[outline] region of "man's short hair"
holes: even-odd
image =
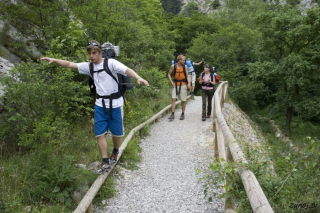
[[[177,61],[181,60],[186,57],[184,55],[180,55],[177,57]]]
[[[101,47],[100,43],[95,40],[91,40],[88,44],[86,48],[86,49],[88,53],[92,51],[93,50],[95,50],[99,52],[100,54],[101,52]]]

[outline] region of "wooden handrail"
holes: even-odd
[[[214,141],[215,147],[215,158],[223,158],[226,160],[231,160],[235,162],[242,162],[244,165],[248,163],[246,159],[244,154],[237,143],[228,126],[221,111],[221,109],[226,101],[227,97],[228,82],[225,81],[220,83],[214,95],[213,112],[213,122],[212,126],[215,133]],[[254,213],[270,213],[274,212],[271,207],[260,185],[255,176],[246,166],[242,168],[238,168],[238,172],[240,176],[248,197],[251,205],[251,207]],[[225,205],[225,212],[231,212],[233,207]],[[227,155],[226,153],[226,149],[227,147]]]
[[[80,202],[77,207],[73,212],[74,213],[84,213],[86,212],[91,213],[93,212],[92,201],[106,179],[114,168],[115,164],[111,167],[112,168],[103,174],[99,175],[95,181]],[[127,146],[129,142],[133,137],[135,133],[139,131],[145,126],[155,121],[158,121],[159,117],[161,117],[163,113],[167,113],[171,108],[171,103],[152,117],[131,130],[129,134],[126,137],[119,148],[118,160],[121,156]],[[176,104],[177,105],[181,104],[181,101],[177,101]],[[191,96],[187,96],[187,100],[190,100]]]

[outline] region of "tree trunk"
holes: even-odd
[[[292,108],[291,106],[287,106],[286,111],[286,131],[285,136],[288,137],[289,137],[290,132],[290,128],[292,116]]]

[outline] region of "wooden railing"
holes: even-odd
[[[212,129],[215,133],[214,141],[215,147],[215,158],[220,159],[222,158],[228,161],[241,162],[245,165],[248,163],[243,153],[231,132],[227,124],[221,111],[227,99],[228,82],[224,81],[225,82],[221,82],[215,92],[213,100],[213,124]],[[254,213],[272,213],[273,211],[260,185],[255,176],[246,166],[237,169],[240,176],[248,197],[251,205],[251,207]],[[225,199],[225,207],[224,205],[225,212],[229,213],[233,212],[233,201],[227,203]],[[222,165],[225,161],[220,161]]]
[[[95,196],[105,181],[106,179],[115,167],[116,163],[107,172],[101,175],[100,174],[82,199],[73,213],[92,213],[93,211],[93,207],[92,202]],[[129,142],[138,131],[140,136],[140,130],[145,126],[153,122],[158,122],[164,113],[167,114],[171,112],[171,103],[155,115],[143,123],[131,130],[122,143],[119,149],[118,160],[121,156],[123,152],[127,146]],[[176,105],[177,107],[182,102],[177,100]],[[190,100],[191,96],[188,96],[187,100]]]

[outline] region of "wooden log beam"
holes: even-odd
[[[74,213],[84,213],[87,211],[91,213],[90,210],[92,206],[92,202],[95,196],[108,176],[114,168],[115,165],[113,165],[110,170],[109,170],[103,174],[99,175],[95,181],[80,202],[77,207],[73,212]],[[152,117],[146,121],[142,123],[130,131],[130,132],[122,143],[120,147],[119,148],[118,158],[119,160],[124,151],[127,146],[128,142],[132,139],[135,133],[139,131],[146,125],[151,123],[157,119],[164,113],[171,108],[171,104],[170,104]],[[181,104],[181,101],[177,101],[175,105]]]

